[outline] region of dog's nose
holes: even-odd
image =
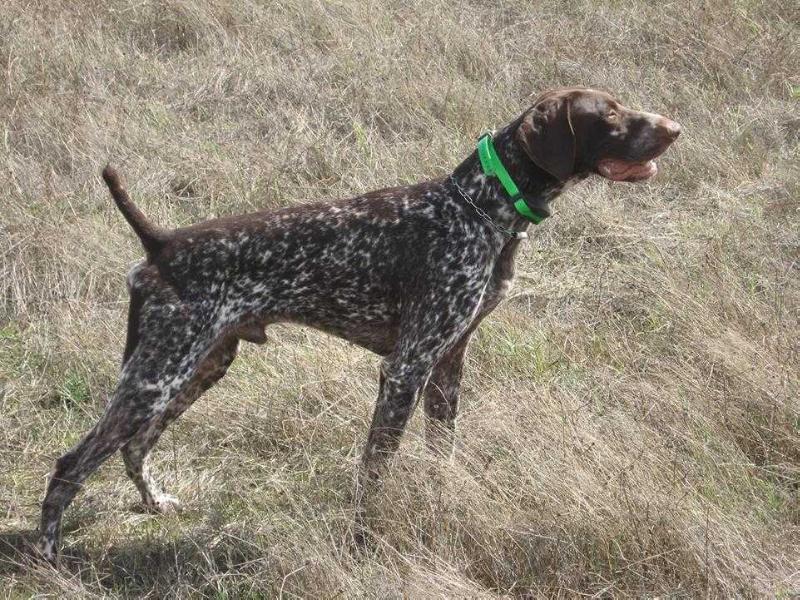
[[[682,129],[679,123],[666,118],[663,118],[661,125],[663,130],[666,136],[671,140],[675,140],[680,134]]]

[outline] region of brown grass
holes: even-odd
[[[800,398],[798,339],[800,300],[800,99],[800,13],[787,1],[626,2],[305,1],[117,0],[94,2],[8,0],[0,10],[0,529],[0,588],[4,597],[49,596],[377,597],[626,596],[788,597],[800,592]],[[376,356],[309,330],[275,326],[265,348],[246,348],[229,375],[164,436],[154,455],[154,469],[186,508],[178,518],[135,513],[136,494],[115,457],[88,484],[66,515],[65,563],[57,570],[29,565],[21,549],[36,525],[45,479],[54,459],[95,420],[116,378],[124,333],[125,269],[142,253],[97,176],[108,159],[119,165],[141,207],[158,222],[175,226],[215,215],[347,195],[444,173],[467,154],[480,131],[507,122],[545,88],[572,84],[602,86],[629,104],[671,115],[684,125],[684,135],[662,160],[659,178],[639,187],[592,181],[565,194],[522,254],[514,296],[483,325],[469,353],[458,449],[452,465],[440,464],[425,453],[417,414],[380,498],[383,524],[376,555],[355,561],[342,542],[351,518],[352,477],[376,392]]]

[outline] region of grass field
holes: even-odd
[[[763,0],[670,2],[382,0],[213,1],[209,0],[7,0],[0,8],[0,597],[203,596],[218,598],[421,598],[630,596],[791,598],[800,593],[800,13],[794,3]],[[264,348],[246,345],[227,377],[165,434],[153,455],[153,470],[185,508],[177,517],[143,514],[117,455],[91,479],[65,515],[64,561],[58,569],[29,563],[23,548],[33,537],[46,479],[54,460],[94,423],[116,381],[125,331],[125,272],[143,253],[98,176],[107,160],[120,167],[139,206],[158,223],[176,226],[213,216],[342,196],[445,174],[468,153],[480,132],[512,120],[540,91],[564,85],[596,85],[631,106],[665,114],[681,122],[685,133],[661,160],[657,178],[637,186],[590,180],[564,194],[522,252],[512,296],[483,324],[468,353],[457,449],[451,465],[425,453],[421,410],[414,417],[381,494],[377,551],[359,560],[347,547],[354,473],[377,391],[378,356],[311,330],[274,325]]]

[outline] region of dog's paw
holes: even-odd
[[[35,545],[29,546],[32,550],[32,555],[37,559],[50,564],[51,565],[56,565],[58,558],[56,546],[57,546],[57,541],[44,536],[39,539]]]
[[[357,559],[362,559],[372,555],[376,552],[377,547],[376,540],[373,533],[368,529],[364,523],[356,521],[351,527],[348,538],[350,554]]]
[[[181,508],[180,501],[175,497],[165,494],[161,494],[153,499],[153,502],[146,507],[150,511],[155,513],[168,515],[180,512]]]

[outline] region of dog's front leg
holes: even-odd
[[[415,406],[415,399],[418,392],[424,385],[431,368],[428,364],[410,364],[387,359],[381,364],[380,389],[358,476],[355,501],[356,508],[355,537],[356,544],[361,547],[366,546],[368,529],[366,500],[374,495],[383,467],[397,448],[407,422]]]
[[[358,476],[355,498],[356,506],[356,542],[362,546],[366,543],[367,521],[367,504],[379,480],[382,469],[399,445],[400,438],[415,406],[417,394],[426,384],[435,365],[451,350],[470,328],[476,317],[488,283],[488,273],[475,269],[467,278],[459,261],[447,266],[453,271],[437,272],[435,281],[407,306],[400,327],[401,333],[393,351],[382,363],[380,388]],[[460,284],[455,292],[451,286],[454,280]]]
[[[429,450],[446,458],[450,457],[453,450],[461,380],[463,372],[465,354],[473,328],[471,328],[437,363],[424,389],[424,407],[427,418],[425,435],[426,439],[426,444]]]
[[[430,374],[430,365],[394,364],[386,360],[382,365],[380,390],[363,456],[362,465],[365,477],[372,481],[378,479],[383,466],[397,448],[407,422],[414,408],[416,395]]]

